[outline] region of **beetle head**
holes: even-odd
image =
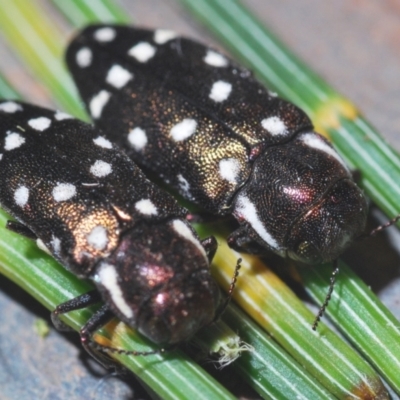
[[[283,144],[266,148],[254,162],[251,175],[234,200],[234,215],[242,225],[236,242],[243,243],[250,249],[257,249],[263,247],[283,256],[287,255],[296,260],[309,264],[336,259],[351,241],[362,233],[365,225],[367,210],[366,200],[362,192],[353,181],[349,172],[343,161],[327,140],[315,132],[304,132]],[[252,242],[258,244],[250,246]]]
[[[219,288],[210,275],[209,264],[205,251],[196,235],[187,223],[177,218],[167,223],[149,224],[143,223],[123,234],[119,245],[112,255],[102,262],[97,269],[94,279],[105,301],[119,318],[129,325],[137,329],[145,336],[155,343],[166,344],[174,344],[188,339],[202,327],[212,322],[219,302]]]
[[[338,258],[352,241],[364,231],[367,213],[367,207],[366,200],[362,192],[354,182],[349,179],[339,181],[330,188],[321,199],[294,222],[285,241],[288,257],[309,264],[331,261]]]

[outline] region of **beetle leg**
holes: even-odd
[[[209,236],[211,237],[206,238],[201,241],[201,243],[205,250],[210,264],[217,250],[218,246],[217,240],[216,240],[214,236]]]
[[[238,252],[243,252],[251,254],[263,255],[269,253],[267,249],[259,244],[250,237],[246,226],[242,225],[228,236],[227,241],[228,245],[234,250]]]
[[[117,364],[103,353],[96,349],[92,339],[94,333],[112,319],[114,316],[107,306],[103,305],[86,323],[80,330],[81,343],[86,352],[107,369],[113,368],[118,370]],[[93,290],[63,303],[57,306],[55,310],[51,313],[51,318],[53,323],[57,330],[63,331],[72,329],[60,320],[59,316],[68,312],[88,307],[101,301],[101,296],[97,290]]]
[[[96,344],[93,340],[92,337],[95,332],[110,321],[115,316],[106,304],[99,308],[80,330],[80,336],[82,345],[86,352],[102,365],[105,369],[114,369],[118,371],[122,368],[103,352],[96,348]],[[93,290],[63,303],[57,306],[55,310],[51,314],[52,321],[57,330],[71,330],[68,326],[59,319],[59,316],[68,312],[84,308],[99,302],[102,300],[98,291]]]
[[[11,221],[9,220],[6,225],[6,229],[26,237],[30,239],[35,240],[37,239],[37,236],[27,227],[23,224],[19,222],[15,221]]]
[[[102,351],[102,346],[96,344],[92,337],[95,332],[106,324],[116,316],[113,313],[107,305],[103,305],[100,309],[96,311],[93,315],[80,330],[81,343],[86,352],[90,355],[106,369],[114,369],[117,374],[125,370],[116,362],[104,353],[104,348]]]
[[[100,302],[101,298],[99,293],[96,289],[86,293],[65,302],[58,305],[51,313],[51,317],[53,324],[57,330],[62,331],[73,330],[60,320],[59,316],[68,312],[88,307],[89,306]]]

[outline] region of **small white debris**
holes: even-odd
[[[90,112],[92,117],[96,119],[100,117],[102,113],[104,107],[107,103],[109,101],[111,94],[104,90],[102,90],[90,100],[89,106]]]
[[[154,42],[160,45],[164,44],[169,41],[175,38],[176,38],[177,34],[174,31],[165,29],[158,29],[154,32],[154,36],[153,38]]]
[[[150,44],[146,42],[140,42],[134,46],[128,51],[128,55],[132,56],[133,57],[138,61],[142,63],[146,62],[154,56],[156,52],[156,48]]]
[[[96,137],[98,138],[93,139],[93,141],[97,146],[108,149],[112,149],[112,143],[107,139],[101,136]]]
[[[215,364],[218,364],[218,368],[220,369],[224,368],[236,360],[242,353],[246,351],[251,353],[255,351],[254,347],[247,343],[240,340],[238,336],[228,337],[227,339],[216,341],[216,344],[210,350],[211,353],[215,353]]]
[[[222,55],[212,50],[207,50],[207,52],[204,58],[203,59],[205,63],[211,66],[218,67],[226,67],[228,64],[228,60]]]
[[[57,202],[65,201],[70,199],[75,196],[76,192],[76,188],[73,184],[65,183],[58,183],[53,189],[52,193],[53,199]]]
[[[50,127],[51,123],[51,121],[49,118],[45,117],[37,117],[39,118],[32,119],[28,121],[28,125],[32,127],[34,129],[39,131],[43,131]]]
[[[95,187],[99,186],[99,183],[98,182],[94,183],[86,183],[82,182],[81,185],[87,187]]]
[[[273,116],[262,120],[261,123],[262,127],[267,130],[270,134],[274,136],[279,135],[284,135],[288,133],[287,127],[284,123],[279,117]]]
[[[113,65],[108,72],[106,79],[106,82],[111,85],[118,89],[120,89],[126,85],[133,77],[133,74],[121,66],[119,65]]]
[[[170,136],[176,141],[181,141],[186,139],[193,135],[196,131],[197,126],[197,122],[193,119],[185,118],[180,122],[173,126],[170,131]]]
[[[135,203],[135,207],[141,214],[148,215],[157,215],[158,213],[157,207],[155,206],[151,200],[147,199],[143,199]]]
[[[116,36],[116,31],[112,28],[108,27],[104,27],[99,29],[94,32],[94,37],[97,41],[102,42],[109,42],[113,40]]]
[[[18,206],[23,207],[27,204],[29,197],[29,189],[25,186],[21,185],[15,190],[14,194],[14,198],[15,202]]]
[[[11,101],[5,101],[7,102],[0,103],[0,111],[2,111],[8,113],[14,113],[18,111],[22,111],[22,109],[23,109],[21,105],[15,102]]]
[[[91,65],[92,61],[92,57],[93,57],[91,49],[87,47],[82,47],[84,48],[79,49],[76,54],[76,62],[79,67],[84,68],[85,68]]]
[[[8,135],[6,136],[5,141],[4,150],[9,151],[15,149],[19,147],[23,144],[25,143],[25,138],[23,137],[18,133],[17,133],[9,131],[5,133]]]
[[[141,150],[147,145],[148,141],[147,136],[144,130],[139,127],[136,127],[130,131],[128,135],[128,139],[129,143],[133,146],[136,151],[140,151]]]

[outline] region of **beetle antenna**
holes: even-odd
[[[239,275],[239,271],[241,267],[242,258],[238,258],[234,272],[233,276],[232,277],[230,286],[228,292],[228,294],[224,302],[217,312],[213,322],[217,321],[224,312],[226,309],[232,298],[233,292],[237,282],[237,279]]]
[[[373,229],[367,236],[373,236],[378,233],[391,226],[398,222],[400,219],[400,214],[398,214],[398,215],[387,222]]]
[[[334,287],[336,280],[336,278],[339,272],[338,262],[337,259],[333,261],[333,265],[334,269],[330,278],[330,283],[327,295],[326,296],[324,302],[320,308],[316,317],[311,328],[315,331],[321,318],[325,312],[327,306],[328,306]]]

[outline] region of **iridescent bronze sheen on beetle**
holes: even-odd
[[[67,51],[67,63],[96,126],[101,127],[108,137],[125,149],[129,156],[138,163],[162,178],[182,195],[212,213],[220,215],[233,214],[241,226],[229,236],[228,243],[235,249],[258,253],[268,250],[307,263],[315,263],[335,259],[364,229],[367,211],[366,198],[354,182],[346,165],[327,140],[313,131],[312,123],[303,111],[268,91],[249,72],[219,52],[190,40],[178,37],[174,32],[165,30],[148,31],[125,26],[97,25],[85,28],[72,42]]]
[[[209,263],[216,249],[216,241],[212,237],[201,242],[185,219],[186,211],[169,195],[152,184],[134,163],[98,130],[65,114],[14,101],[2,101],[0,107],[0,205],[19,222],[9,222],[8,228],[38,241],[38,245],[52,255],[66,268],[79,277],[92,279],[98,290],[71,300],[57,307],[53,315],[56,325],[61,326],[57,315],[104,300],[105,304],[80,331],[83,344],[90,353],[90,338],[93,333],[116,315],[129,325],[136,328],[152,341],[163,345],[177,343],[188,339],[202,327],[213,321],[219,304],[219,289],[209,272]]]

